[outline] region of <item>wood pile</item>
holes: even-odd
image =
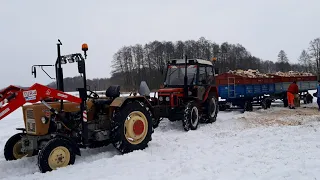
[[[261,73],[257,70],[255,70],[249,69],[245,71],[246,70],[242,70],[238,69],[240,70],[229,70],[228,73],[239,76],[251,78],[269,78],[274,76],[272,76],[267,74]]]
[[[257,70],[247,69],[249,70],[243,70],[240,69],[236,70],[229,70],[228,73],[239,76],[251,78],[272,78],[275,77],[271,74],[266,74],[262,73]],[[305,76],[313,76],[313,74],[305,72],[298,72],[294,71],[282,72],[279,71],[279,72],[274,73],[274,75],[285,77]]]
[[[313,76],[313,74],[304,72],[294,72],[296,71],[281,72],[280,71],[274,74],[280,76],[284,77],[288,77],[303,76]]]

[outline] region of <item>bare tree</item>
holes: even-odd
[[[316,65],[316,71],[319,79],[320,77],[320,70],[319,72],[320,68],[319,66],[320,64],[320,38],[318,38],[314,39],[314,40],[310,42],[310,46],[309,48],[310,52],[310,56],[315,63]]]
[[[284,50],[280,50],[279,54],[278,55],[278,59],[277,64],[278,70],[282,71],[286,71],[290,70],[289,58],[288,60],[287,55]]]
[[[300,64],[301,65],[303,66],[305,71],[308,72],[309,72],[310,57],[307,51],[305,50],[304,49],[301,53],[301,55],[300,55],[298,60]]]

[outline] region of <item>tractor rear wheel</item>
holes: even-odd
[[[194,101],[191,101],[187,103],[184,113],[184,117],[182,123],[183,123],[183,127],[185,131],[189,131],[189,129],[194,130],[196,130],[198,126],[199,122],[199,111]]]
[[[127,153],[131,152],[135,150],[140,150],[145,149],[148,145],[149,141],[153,138],[151,136],[153,132],[153,121],[151,116],[146,107],[142,102],[136,101],[130,101],[115,111],[112,121],[111,119],[111,137],[113,145],[117,149],[122,153]]]
[[[25,135],[22,133],[18,133],[9,138],[5,145],[4,150],[4,156],[7,161],[15,160],[20,159],[28,155],[29,154],[21,152],[22,144],[21,140],[23,135]]]
[[[61,138],[53,138],[55,139],[51,139],[39,153],[38,158],[38,166],[41,172],[44,173],[48,171],[56,170],[58,168],[65,167],[71,164],[74,164],[75,160],[75,153],[69,141],[65,139]]]
[[[218,112],[219,110],[219,105],[217,99],[214,95],[213,93],[210,93],[205,103],[206,108],[206,111],[203,117],[202,118],[202,122],[205,123],[212,123],[216,121]],[[222,105],[225,107],[226,107],[226,105]]]

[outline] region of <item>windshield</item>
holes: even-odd
[[[184,65],[180,65],[178,66],[168,66],[168,70],[167,72],[165,84],[168,85],[184,85],[185,67]],[[197,66],[193,65],[189,65],[187,69],[188,85],[195,84],[196,82],[196,78]]]

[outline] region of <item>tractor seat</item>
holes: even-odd
[[[106,95],[105,93],[106,97],[108,97],[113,99],[119,97],[120,97],[120,86],[118,85],[111,85],[113,86],[109,86],[109,87],[106,91]]]
[[[105,94],[108,99],[99,99],[95,100],[95,104],[98,105],[110,105],[112,103],[115,98],[120,97],[120,86],[116,85],[113,85],[111,86],[106,90],[106,94]]]

